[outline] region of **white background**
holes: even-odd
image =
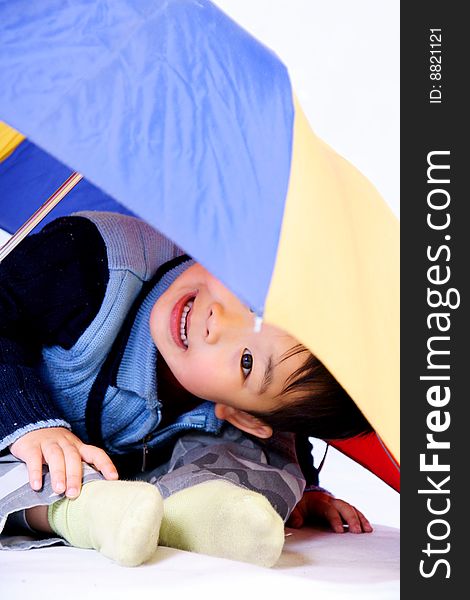
[[[336,150],[362,171],[375,185],[398,217],[399,213],[399,0],[215,0],[217,5],[275,52],[288,68],[293,86],[314,131]],[[399,528],[399,495],[360,466],[330,448],[321,476],[321,484],[337,496],[349,501],[363,511],[372,522]],[[321,457],[324,446],[322,442],[316,442],[316,456]]]
[[[294,89],[315,133],[351,162],[371,180],[397,215],[399,208],[399,0],[214,0],[215,4],[277,54],[288,69]]]

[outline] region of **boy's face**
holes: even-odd
[[[260,333],[254,333],[254,314],[201,265],[196,263],[179,276],[154,305],[150,319],[150,328],[153,339],[169,368],[182,386],[196,396],[234,409],[268,411],[278,405],[280,401],[276,397],[282,390],[287,378],[306,360],[302,352],[282,361],[283,355],[298,343],[294,338],[273,326],[263,324]]]

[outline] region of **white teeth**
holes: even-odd
[[[189,300],[186,304],[183,310],[180,323],[180,336],[183,343],[186,347],[188,346],[188,342],[186,332],[186,322],[187,316],[193,304],[193,300]]]

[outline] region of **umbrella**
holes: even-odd
[[[6,123],[0,132],[4,150],[0,170],[1,226],[10,231],[22,210],[29,214],[75,170],[86,177],[62,203],[66,212],[80,208],[103,208],[135,214],[147,220],[213,273],[263,319],[288,331],[320,358],[355,401],[378,433],[380,444],[392,461],[399,462],[399,346],[398,221],[370,182],[350,164],[314,134],[292,90],[288,70],[276,56],[207,0],[78,0],[72,4],[54,0],[39,4],[21,0],[14,3],[0,2],[0,118]],[[367,465],[367,458],[353,450],[349,453]]]

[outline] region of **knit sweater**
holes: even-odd
[[[179,274],[191,264],[187,256],[171,261],[178,252],[174,245],[141,220],[117,214],[89,212],[57,222],[41,232],[42,248],[34,240],[22,248],[22,255],[7,263],[0,273],[6,285],[1,287],[2,316],[0,320],[2,367],[0,379],[2,449],[27,432],[43,427],[60,426],[71,428],[82,440],[102,444],[111,454],[127,453],[142,447],[143,441],[151,447],[186,429],[197,428],[216,433],[223,423],[214,416],[212,404],[198,400],[194,409],[180,416],[169,426],[158,432],[162,416],[162,404],[158,397],[156,376],[157,354],[148,326],[150,311],[158,298]],[[93,289],[92,276],[85,270],[94,263],[93,274],[103,277],[103,262],[107,264],[105,284],[96,285],[91,300],[84,291],[81,304],[74,301],[76,290],[70,280],[76,270]],[[90,238],[95,252],[101,249],[101,259],[97,266],[87,249],[83,258],[78,252],[78,247],[83,248],[83,238],[75,246],[72,241],[81,229],[77,239],[90,235],[90,222],[94,230]],[[35,277],[20,277],[13,271],[26,264],[30,271],[47,271],[50,275],[34,285]],[[76,313],[80,326],[75,328],[68,323],[66,342],[61,332],[52,327],[74,318]],[[35,308],[35,299],[41,294],[41,307]],[[66,247],[70,248],[65,258],[62,249]],[[82,307],[88,315],[85,319],[81,312]],[[50,305],[56,307],[52,315]]]
[[[85,219],[73,218],[56,221],[37,234],[27,237],[0,265],[0,448],[5,448],[26,432],[46,426],[59,426],[70,427],[59,409],[52,400],[45,384],[40,377],[39,368],[43,346],[59,345],[69,349],[91,321],[101,305],[108,279],[108,273],[105,244],[96,227]]]

